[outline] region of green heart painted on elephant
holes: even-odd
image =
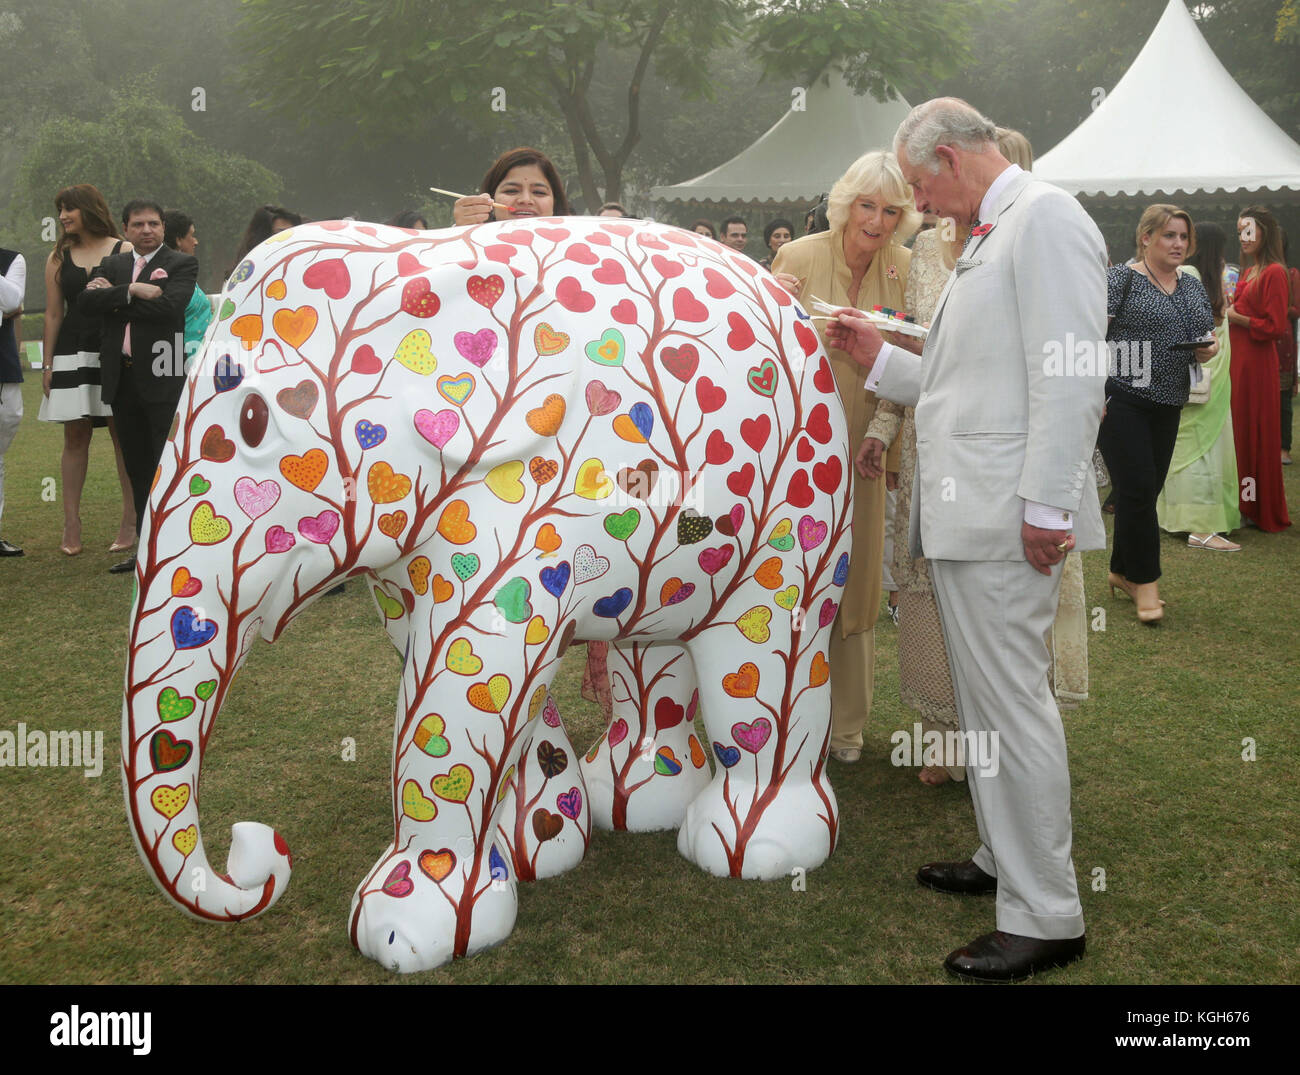
[[[791,550],[795,542],[791,522],[787,517],[777,523],[767,538],[767,544],[776,549],[783,552]]]
[[[379,606],[387,619],[398,619],[403,615],[404,609],[401,603],[390,596],[378,587],[372,587]]]
[[[196,703],[193,698],[182,697],[176,689],[171,687],[166,687],[160,693],[157,704],[160,720],[164,722],[170,722],[186,718],[193,712]]]
[[[206,493],[211,487],[211,483],[200,475],[195,475],[190,479],[189,488],[191,495],[200,496]]]
[[[604,520],[604,528],[611,536],[620,541],[626,541],[638,528],[641,516],[639,510],[635,508],[630,508],[623,512],[607,515]]]
[[[468,554],[454,553],[451,559],[452,568],[454,572],[462,582],[466,582],[478,572],[480,565],[479,557],[472,553]]]
[[[195,693],[200,700],[207,701],[215,692],[217,685],[217,679],[211,679],[198,684],[195,689]]]
[[[523,623],[530,619],[533,613],[529,598],[531,590],[530,582],[522,577],[514,577],[498,590],[493,599],[494,603],[508,622],[515,623]]]
[[[236,306],[233,300],[227,298],[223,303],[219,315],[219,320],[224,320],[228,318],[235,312]]]
[[[604,331],[599,340],[592,341],[585,346],[585,354],[592,362],[611,367],[617,367],[623,364],[626,345],[624,336],[619,330],[611,328]]]
[[[442,734],[445,730],[445,723],[439,714],[434,713],[428,715],[421,720],[414,734],[414,740],[418,748],[429,756],[437,758],[446,756],[450,751],[450,743]]]

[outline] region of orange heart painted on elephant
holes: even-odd
[[[784,581],[781,571],[782,561],[780,557],[771,557],[764,561],[755,572],[754,578],[761,585],[770,590],[775,590],[781,588]]]
[[[553,393],[547,396],[541,407],[531,409],[526,414],[526,421],[529,427],[542,436],[554,436],[560,430],[566,411],[566,403],[561,395]]]
[[[416,593],[422,596],[427,592],[431,567],[431,563],[426,556],[418,556],[408,564],[407,572]],[[438,600],[435,591],[435,602]]]
[[[432,580],[432,591],[435,603],[442,603],[450,599],[454,594],[454,588],[452,584],[440,574],[435,574]]]
[[[442,849],[437,851],[422,851],[418,858],[418,863],[420,870],[437,883],[443,881],[452,871],[455,865],[455,855],[450,849]]]
[[[240,340],[243,348],[251,351],[262,337],[263,331],[263,324],[262,319],[259,315],[246,314],[234,320],[231,324],[231,333]]]
[[[756,665],[751,662],[744,662],[736,672],[723,675],[723,688],[728,695],[738,698],[752,698],[757,694],[759,679],[759,670]]]
[[[403,474],[395,474],[388,462],[380,461],[373,464],[367,472],[367,488],[372,501],[377,504],[400,501],[408,495],[411,489],[411,479]]]
[[[462,545],[470,543],[476,537],[477,528],[469,519],[469,508],[466,502],[458,499],[449,503],[440,517],[436,531],[453,544]]]
[[[535,548],[544,553],[552,553],[560,548],[562,541],[555,528],[551,523],[546,523],[539,530],[535,540]]]
[[[273,281],[265,287],[265,293],[269,298],[278,301],[283,299],[287,293],[287,287],[283,279]]]
[[[275,312],[272,321],[273,329],[278,336],[296,350],[309,338],[316,328],[318,317],[316,310],[310,306],[303,306],[292,311],[283,309]]]
[[[408,520],[407,513],[399,510],[398,512],[381,515],[378,520],[378,527],[381,532],[394,539],[398,538],[405,528]]]
[[[809,686],[816,687],[823,685],[829,677],[829,666],[824,653],[819,651],[815,655],[809,673]]]
[[[328,458],[324,450],[313,448],[302,456],[288,455],[280,459],[279,468],[282,474],[290,483],[306,492],[314,492],[328,470]]]

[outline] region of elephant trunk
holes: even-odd
[[[288,884],[291,856],[283,839],[269,826],[244,821],[234,826],[226,874],[219,873],[209,864],[199,824],[198,793],[203,750],[233,674],[244,656],[228,636],[231,624],[185,596],[196,580],[174,575],[160,583],[151,564],[145,568],[133,614],[123,709],[122,738],[123,788],[133,836],[139,852],[158,887],[187,914],[203,920],[236,921],[259,914],[275,903]]]

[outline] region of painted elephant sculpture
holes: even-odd
[[[557,874],[582,860],[594,821],[611,829],[679,827],[680,853],[714,875],[768,879],[822,863],[836,843],[838,810],[823,767],[829,732],[828,636],[847,571],[851,514],[845,425],[829,367],[806,313],[749,259],[676,227],[568,217],[424,233],[343,221],[291,228],[259,247],[233,272],[184,390],[154,485],[139,548],[123,710],[124,789],[135,843],[158,886],[187,913],[205,920],[239,921],[270,908],[287,886],[291,856],[281,835],[257,823],[235,824],[226,875],[208,865],[196,809],[201,756],[235,673],[258,635],[272,642],[303,608],[343,578],[364,578],[402,663],[392,762],[394,839],[355,891],[348,929],[359,951],[398,971],[424,970],[505,940],[516,918],[517,881]],[[580,762],[548,686],[573,639],[610,641],[616,718]]]

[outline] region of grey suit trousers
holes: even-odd
[[[970,733],[993,733],[997,743],[997,766],[974,767],[967,747],[967,774],[982,846],[971,857],[983,871],[998,878],[996,921],[998,930],[1041,939],[1069,939],[1085,933],[1071,852],[1070,786],[1064,730],[1048,679],[1049,653],[1045,640],[1054,618],[1061,575],[1060,564],[1045,576],[1024,561],[974,561],[930,560],[929,564],[953,678],[960,727],[971,744]]]

